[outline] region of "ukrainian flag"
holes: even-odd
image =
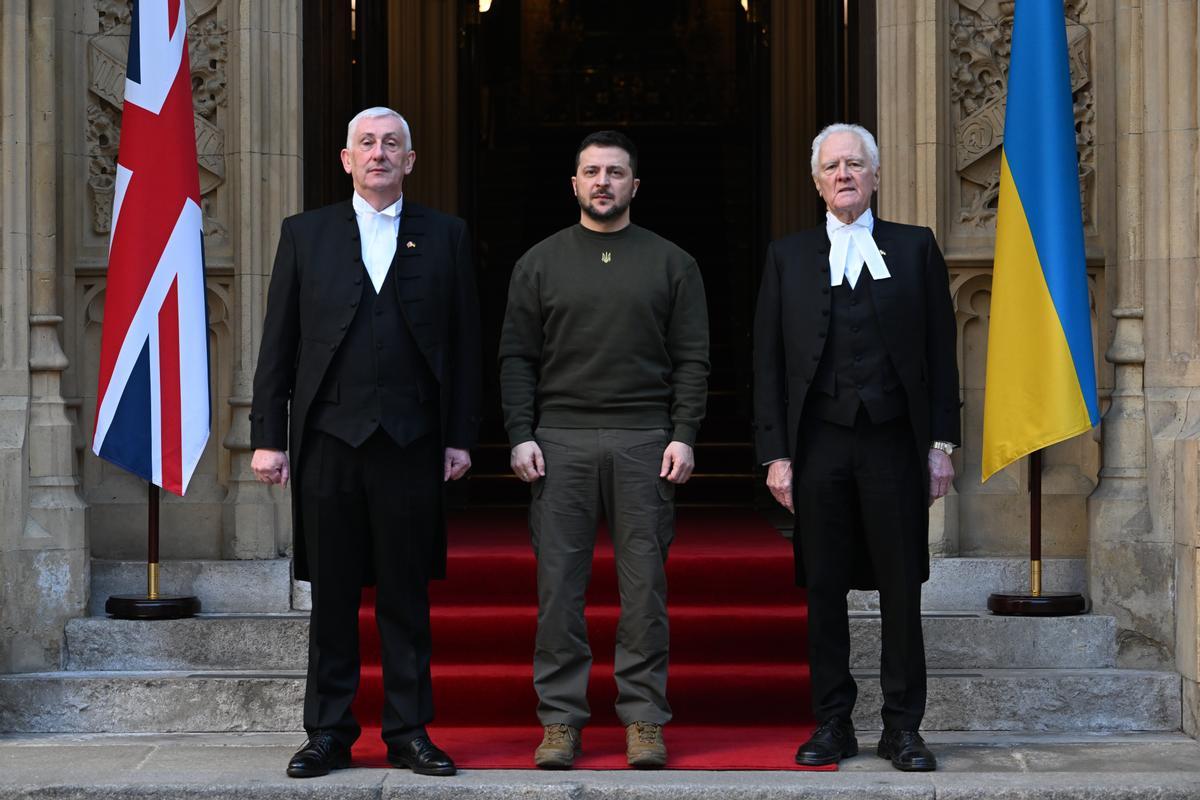
[[[1021,0],[1015,7],[1001,171],[984,403],[982,474],[984,480],[1019,458],[1089,430],[1099,422],[1086,273],[1073,109],[1063,4],[1047,0]]]

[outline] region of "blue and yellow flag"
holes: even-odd
[[[982,470],[984,480],[1022,456],[1085,432],[1099,423],[1085,259],[1073,109],[1063,3],[1039,0],[1017,3],[1015,7],[1001,171],[985,387]]]

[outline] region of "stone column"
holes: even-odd
[[[222,555],[229,559],[274,558],[285,552],[290,542],[290,509],[288,491],[258,483],[250,470],[250,429],[248,416],[271,267],[283,217],[302,211],[301,88],[302,77],[300,28],[301,0],[265,3],[254,0],[242,0],[237,4],[235,29],[231,33],[231,101],[237,105],[230,127],[228,159],[232,175],[235,280],[234,351],[231,425],[223,443],[231,455],[229,489],[224,506]]]
[[[1183,694],[1183,729],[1192,736],[1200,739],[1200,398],[1195,391],[1187,393],[1186,408],[1174,450],[1173,480],[1176,496],[1174,504],[1175,550],[1175,631],[1176,653],[1175,666],[1182,676]]]
[[[930,226],[945,247],[944,214],[940,212],[941,184],[944,166],[952,157],[952,143],[945,133],[946,80],[942,72],[946,22],[941,3],[936,0],[909,0],[895,3],[879,3],[877,8],[878,42],[877,72],[879,105],[877,138],[880,147],[881,173],[878,203],[880,216],[897,222]]]
[[[1114,366],[1114,386],[1110,404],[1102,419],[1102,461],[1097,488],[1088,498],[1089,547],[1088,552],[1089,591],[1095,612],[1115,615],[1119,623],[1118,644],[1121,663],[1126,666],[1161,666],[1168,662],[1170,644],[1167,629],[1170,608],[1153,595],[1169,589],[1169,570],[1161,547],[1155,547],[1147,484],[1145,395],[1143,388],[1145,357],[1142,307],[1125,305],[1112,310],[1116,321],[1113,340],[1104,357]],[[1121,272],[1122,265],[1118,262],[1118,301],[1133,302],[1129,278]],[[1147,583],[1158,591],[1143,592]]]
[[[39,659],[37,637],[23,630],[19,588],[23,571],[28,485],[25,449],[29,410],[29,216],[28,202],[29,180],[29,94],[27,86],[29,47],[26,2],[4,1],[0,25],[0,304],[0,314],[5,322],[0,327],[0,672],[20,671],[28,660]]]
[[[1195,7],[1192,3],[1141,3],[1134,0],[1116,0],[1111,33],[1115,53],[1108,73],[1114,85],[1116,201],[1109,265],[1116,266],[1116,331],[1107,356],[1116,369],[1116,387],[1103,423],[1104,461],[1100,484],[1089,501],[1089,589],[1097,612],[1115,615],[1118,621],[1119,664],[1126,666],[1178,667],[1190,684],[1194,709],[1196,675],[1196,630],[1176,630],[1187,627],[1184,605],[1195,604],[1194,583],[1180,576],[1178,588],[1194,587],[1192,597],[1179,596],[1179,620],[1175,615],[1176,568],[1196,567],[1196,529],[1176,530],[1176,516],[1195,495],[1194,473],[1190,486],[1176,482],[1177,475],[1188,476],[1183,460],[1196,453],[1196,428],[1187,426],[1188,400],[1200,382],[1200,346],[1195,335],[1198,311],[1194,290],[1197,281],[1196,160],[1197,137]]]
[[[879,104],[877,137],[881,163],[878,214],[887,220],[927,226],[934,231],[949,261],[951,257],[942,188],[946,166],[953,158],[953,140],[947,135],[946,112],[947,99],[944,60],[947,21],[943,4],[934,0],[912,0],[877,4],[877,75]],[[932,554],[939,557],[959,555],[959,492],[953,485],[949,493],[930,508],[930,545]],[[958,292],[968,285],[970,276],[951,272],[956,309],[965,301]],[[962,481],[962,450],[954,456],[956,484]],[[969,311],[959,313],[960,338],[965,325],[978,314]],[[960,340],[959,355],[960,375],[966,372]]]
[[[1197,98],[1200,73],[1197,35],[1200,12],[1193,2],[1129,8],[1131,22],[1137,9],[1145,15],[1144,42],[1154,42],[1156,77],[1145,82],[1147,96],[1155,94],[1154,147],[1146,148],[1146,166],[1153,164],[1160,182],[1146,188],[1146,241],[1155,240],[1155,252],[1145,265],[1145,306],[1155,314],[1156,325],[1146,327],[1146,396],[1151,438],[1148,467],[1150,504],[1156,531],[1163,531],[1166,547],[1173,547],[1174,572],[1169,560],[1157,586],[1174,589],[1175,666],[1183,678],[1183,726],[1190,735],[1200,738],[1200,468],[1200,339],[1197,335],[1200,314],[1195,288],[1200,280],[1200,178],[1197,161],[1200,144],[1200,103]],[[1160,614],[1167,616],[1173,608],[1169,589],[1157,597]],[[1169,250],[1162,251],[1161,242],[1169,242]]]
[[[1120,279],[1130,284],[1121,306],[1145,309],[1140,343],[1144,351],[1144,418],[1138,455],[1144,454],[1146,479],[1144,508],[1130,506],[1105,525],[1093,528],[1094,549],[1105,557],[1092,568],[1093,582],[1107,577],[1108,570],[1116,570],[1121,580],[1105,583],[1096,606],[1116,614],[1121,631],[1122,663],[1156,663],[1175,668],[1183,675],[1184,728],[1194,736],[1200,733],[1200,631],[1198,627],[1200,552],[1200,422],[1200,309],[1195,288],[1200,279],[1200,179],[1197,175],[1197,149],[1200,144],[1200,109],[1198,105],[1197,6],[1189,2],[1146,3],[1135,0],[1117,0],[1114,27],[1117,56],[1117,165],[1120,188],[1116,221]]]
[[[0,671],[46,670],[59,668],[65,620],[84,613],[89,583],[88,555],[84,530],[84,505],[79,494],[71,425],[61,391],[62,372],[68,365],[60,340],[57,180],[58,173],[57,86],[55,74],[55,4],[7,0],[0,23],[0,146],[3,150],[3,252],[4,301],[3,394],[0,398],[0,461],[3,465],[4,507],[0,549]],[[28,322],[28,337],[19,333]]]

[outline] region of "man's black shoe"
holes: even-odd
[[[851,721],[838,717],[833,717],[820,724],[814,732],[811,738],[800,746],[796,753],[795,762],[803,766],[824,766],[838,763],[841,759],[852,757],[858,754],[858,745]]]
[[[431,742],[427,736],[421,736],[395,747],[389,746],[387,760],[393,767],[406,768],[417,774],[435,776],[451,776],[456,774],[455,764],[447,754]]]
[[[326,733],[316,733],[309,737],[302,747],[292,756],[287,768],[287,776],[294,778],[306,778],[328,775],[332,770],[350,767],[351,759],[350,748],[339,742],[333,735]]]
[[[876,751],[879,757],[889,759],[895,768],[902,771],[934,771],[937,767],[936,759],[918,732],[885,728]]]

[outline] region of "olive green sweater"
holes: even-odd
[[[599,233],[576,224],[545,239],[522,256],[513,270],[499,350],[501,394],[507,432],[512,446],[533,439],[533,427],[671,429],[673,439],[692,445],[705,411],[709,366],[707,310],[702,278],[695,259],[669,241],[634,224],[614,233]]]

